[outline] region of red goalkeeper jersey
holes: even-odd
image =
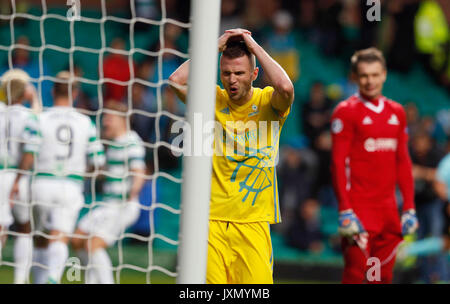
[[[354,95],[347,100],[340,103],[336,108],[332,116],[332,137],[333,141],[332,154],[332,168],[333,184],[339,203],[339,211],[363,205],[369,207],[381,206],[391,207],[395,202],[395,187],[399,185],[404,201],[403,210],[414,208],[413,196],[414,190],[411,162],[407,146],[408,138],[405,111],[401,105],[384,97],[368,102],[358,95]]]

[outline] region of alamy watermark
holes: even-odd
[[[173,156],[224,156],[230,160],[240,162],[246,159],[250,159],[259,163],[259,167],[274,167],[278,162],[278,147],[280,131],[280,123],[278,120],[270,121],[255,121],[251,120],[245,121],[233,120],[222,122],[216,120],[210,121],[204,121],[202,113],[195,113],[192,125],[184,121],[177,121],[172,124],[170,131],[173,138],[171,143]]]
[[[66,16],[69,21],[80,21],[81,19],[81,4],[80,0],[67,0],[66,4],[71,7],[67,10]]]
[[[81,281],[81,263],[79,258],[75,257],[70,257],[67,261],[67,262],[70,266],[67,271],[66,273],[66,277],[67,281],[72,282],[77,282]]]
[[[380,282],[381,280],[381,263],[379,259],[380,258],[374,257],[369,257],[366,262],[366,266],[370,266],[366,273],[366,278],[367,282]]]
[[[381,21],[381,4],[380,0],[367,0],[366,3],[367,6],[371,6],[367,11],[366,16],[367,20],[371,22],[378,21],[378,22]]]

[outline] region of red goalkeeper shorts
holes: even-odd
[[[378,207],[364,207],[364,204],[357,204],[353,209],[368,233],[368,239],[366,248],[362,248],[353,241],[345,238],[342,241],[342,246],[345,264],[342,282],[355,284],[367,282],[370,283],[392,283],[393,269],[398,245],[403,239],[401,231],[401,223],[398,210],[395,203],[391,205],[395,207],[387,207],[385,205]],[[379,269],[372,268],[379,266]]]

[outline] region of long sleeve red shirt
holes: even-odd
[[[384,97],[379,98],[376,102],[365,101],[359,95],[355,95],[340,103],[336,108],[332,116],[332,162],[331,167],[333,184],[338,201],[340,211],[352,208],[356,205],[365,207],[390,206],[395,202],[395,190],[397,184],[402,192],[403,200],[403,210],[414,208],[414,184],[412,174],[412,167],[407,145],[408,139],[405,111],[401,105]]]

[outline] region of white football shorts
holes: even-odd
[[[81,230],[90,236],[90,237],[95,236],[102,238],[108,246],[112,246],[117,241],[127,228],[135,223],[139,216],[140,210],[139,202],[132,201],[128,202],[123,202],[110,201],[102,203],[98,207],[94,208],[81,219],[78,226],[80,230]]]
[[[34,229],[41,232],[60,231],[67,234],[73,233],[79,213],[84,203],[84,197],[82,192],[83,184],[77,181],[66,179],[62,179],[50,177],[37,177],[32,183],[32,199],[33,207]]]

